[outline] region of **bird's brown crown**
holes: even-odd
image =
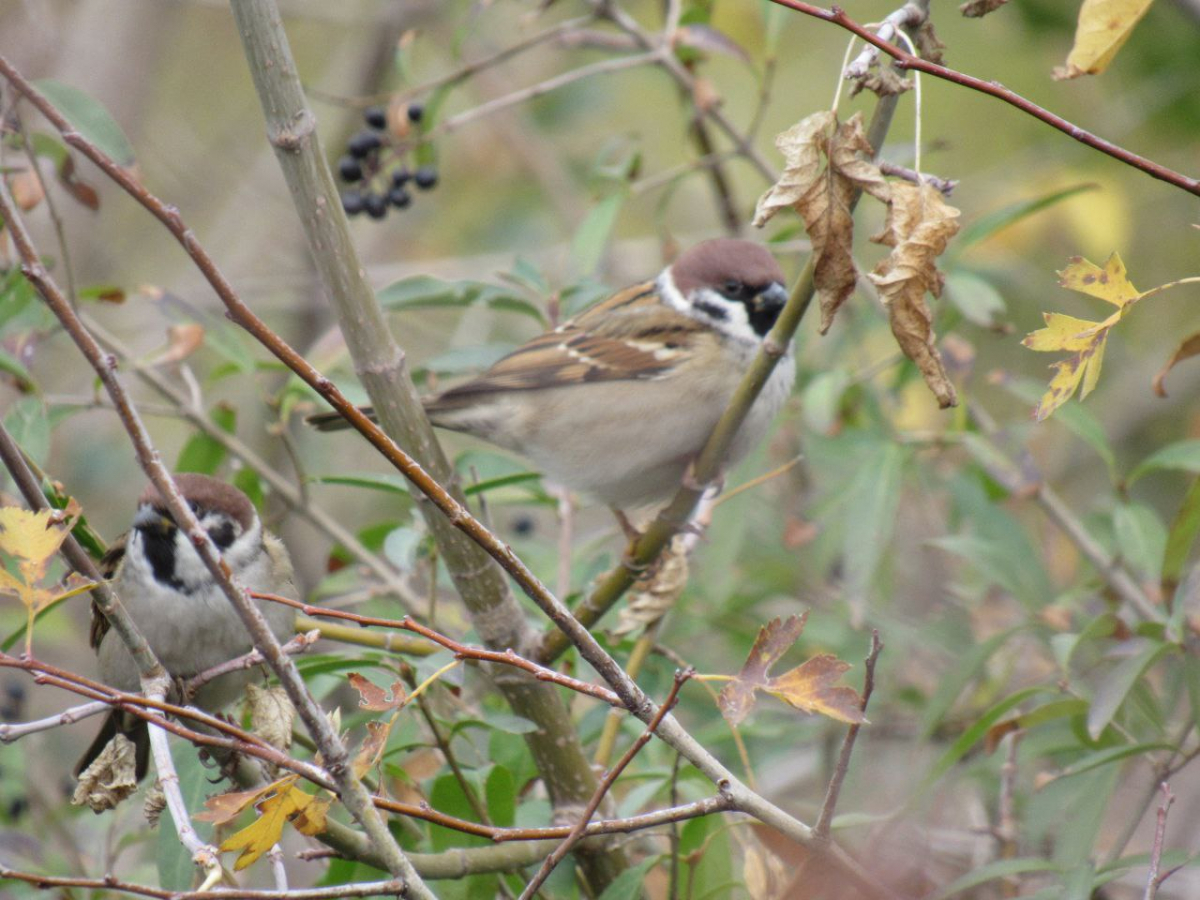
[[[196,510],[208,510],[224,512],[241,526],[242,532],[250,528],[256,515],[253,505],[247,496],[239,489],[215,478],[195,473],[180,473],[174,475],[174,479],[184,499]],[[139,499],[139,506],[147,504],[166,512],[166,504],[155,485],[149,484]]]
[[[774,257],[761,245],[737,239],[720,238],[701,242],[680,255],[671,268],[676,288],[685,296],[694,290],[707,287],[717,289],[732,279],[749,286],[764,287],[774,282],[782,284],[784,280],[783,272]]]

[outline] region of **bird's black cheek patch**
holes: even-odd
[[[176,575],[176,529],[172,528],[156,532],[143,532],[143,547],[145,556],[152,569],[155,579],[161,583],[180,590],[185,590],[184,584]]]
[[[219,550],[223,551],[231,545],[237,536],[234,524],[230,521],[226,520],[207,530],[210,537]]]
[[[717,321],[726,321],[729,317],[729,313],[727,309],[720,304],[704,299],[697,299],[694,303],[695,308]]]

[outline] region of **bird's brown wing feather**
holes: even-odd
[[[530,340],[474,379],[449,390],[426,404],[430,412],[447,411],[466,406],[482,395],[508,391],[533,390],[579,383],[656,378],[675,367],[686,346],[705,326],[661,304],[652,281],[626,288],[557,328]]]
[[[110,545],[99,563],[100,572],[106,580],[114,577],[125,554],[128,534],[121,536]],[[94,601],[91,608],[92,616],[89,638],[89,644],[93,649],[97,649],[110,626],[108,621]]]

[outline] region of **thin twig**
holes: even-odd
[[[205,684],[229,672],[240,671],[265,664],[263,654],[256,648],[251,651],[198,673],[187,680],[183,686],[184,695],[191,698]],[[281,652],[290,655],[298,655],[305,652],[322,637],[320,631],[314,629],[296,636],[281,646]]]
[[[1158,889],[1165,880],[1174,870],[1160,874],[1162,856],[1163,852],[1168,812],[1175,800],[1175,796],[1171,791],[1167,782],[1163,781],[1160,785],[1163,799],[1157,813],[1156,824],[1150,859],[1149,871],[1143,900],[1154,900],[1157,894]]]
[[[67,709],[60,713],[37,720],[22,723],[8,722],[0,723],[0,743],[12,743],[30,734],[74,723],[96,715],[111,708],[109,704],[103,701],[95,701]]]
[[[1078,141],[1151,176],[1200,197],[1200,179],[1186,176],[1102,138],[1038,105],[994,81],[986,81],[920,58],[881,38],[849,17],[840,8],[825,9],[797,0],[770,0],[780,5],[839,26],[857,35],[893,58],[899,67],[918,71],[971,89],[996,98],[1051,126]]]
[[[814,827],[814,834],[820,838],[828,839],[841,788],[847,775],[852,754],[861,723],[853,723],[848,729],[843,741],[818,819]],[[865,661],[864,684],[860,709],[865,714],[869,700],[874,688],[876,663],[884,645],[880,640],[878,630],[873,630],[870,650]]]
[[[337,900],[345,898],[399,895],[404,894],[404,882],[399,880],[368,882],[330,887],[288,891],[236,889],[217,887],[200,891],[175,891],[127,882],[110,875],[99,879],[53,876],[22,872],[0,865],[0,878],[9,878],[24,882],[42,890],[54,888],[76,888],[120,892],[163,900],[212,900],[217,897],[223,900]]]
[[[596,792],[585,807],[578,821],[564,841],[551,853],[520,895],[519,900],[530,900],[561,861],[576,843],[581,840],[589,822],[605,796],[622,773],[651,738],[664,717],[676,703],[681,686],[694,674],[691,670],[676,672],[670,692],[647,727],[601,780]]]

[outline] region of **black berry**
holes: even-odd
[[[414,180],[417,186],[423,190],[427,190],[435,186],[438,179],[438,175],[435,167],[426,165],[419,167],[414,174]]]
[[[407,109],[407,115],[410,121],[414,123],[419,123],[423,117],[424,113],[424,107],[418,103],[411,103]]]
[[[516,516],[512,523],[513,531],[519,536],[526,537],[534,533],[535,527],[535,523],[532,517],[526,515]]]
[[[369,127],[378,130],[383,130],[387,124],[386,111],[381,107],[368,107],[364,112],[364,120]]]
[[[407,167],[402,165],[392,173],[392,182],[394,187],[402,187],[408,183],[412,178],[412,174]]]
[[[408,191],[400,187],[395,187],[388,192],[388,201],[394,206],[401,209],[408,207],[411,203],[412,197]]]
[[[373,192],[366,195],[364,201],[367,214],[374,219],[381,219],[387,214],[387,199],[381,194]]]
[[[344,156],[339,159],[338,166],[339,175],[345,181],[351,183],[361,180],[363,174],[360,163],[352,157],[348,156]]]
[[[365,207],[365,202],[363,196],[359,191],[349,190],[342,193],[341,198],[343,208],[346,214],[350,216],[355,216],[362,212]]]
[[[350,155],[361,160],[381,145],[381,139],[377,133],[370,131],[363,131],[354,135],[347,144]]]

